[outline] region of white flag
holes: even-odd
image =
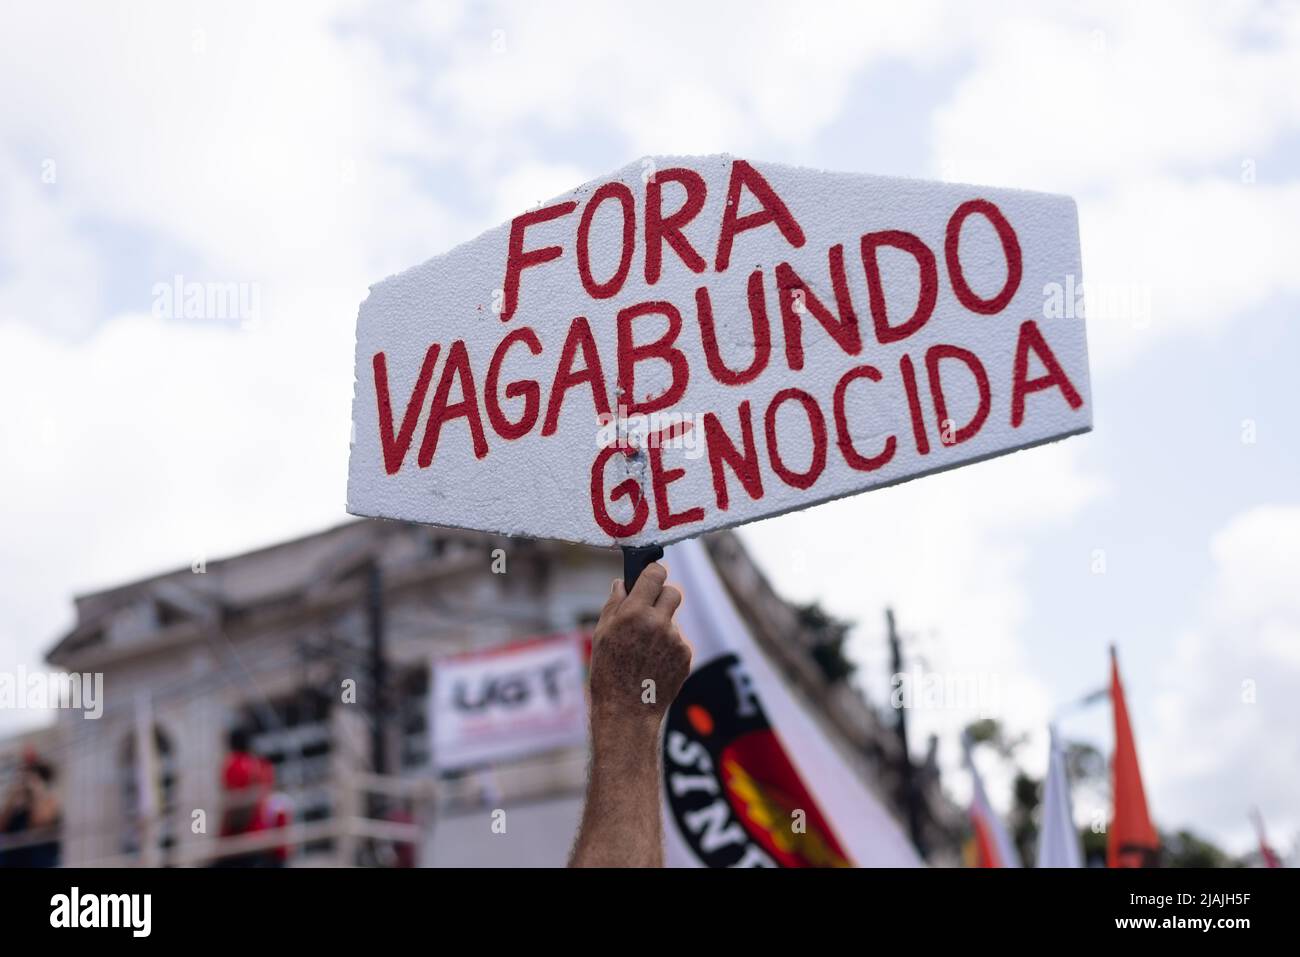
[[[1078,833],[1073,822],[1065,755],[1057,736],[1055,726],[1049,726],[1050,754],[1044,792],[1042,821],[1040,830],[1037,867],[1082,868],[1082,857]]]
[[[1017,851],[1003,823],[989,801],[980,775],[972,757],[970,739],[964,734],[962,740],[965,762],[972,776],[973,790],[970,811],[975,837],[978,867],[1017,868],[1021,866]]]
[[[918,866],[922,863],[900,827],[865,786],[802,707],[756,645],[736,611],[702,544],[696,539],[670,545],[666,557],[671,579],[685,594],[675,621],[694,650],[693,669],[665,720],[664,753],[666,863],[670,866],[742,867],[747,866]]]

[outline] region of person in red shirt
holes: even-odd
[[[60,820],[60,805],[53,788],[54,769],[29,748],[25,752],[13,788],[0,807],[0,837],[29,840],[38,835],[48,836],[48,840],[25,844],[7,850],[0,841],[0,867],[54,867],[58,865],[60,850],[58,831]]]
[[[226,808],[222,818],[221,836],[226,837],[259,832],[274,827],[286,827],[289,822],[289,814],[283,798],[273,801],[274,767],[268,760],[252,752],[249,732],[241,727],[235,727],[230,733],[228,740],[228,753],[222,768],[222,783]],[[288,858],[287,846],[223,857],[215,863],[221,867],[254,867],[281,866]]]

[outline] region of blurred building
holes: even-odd
[[[105,674],[103,717],[87,721],[79,711],[58,711],[55,726],[0,743],[0,777],[18,766],[24,749],[36,749],[55,766],[63,808],[62,861],[72,865],[196,865],[210,863],[218,849],[269,847],[265,837],[218,839],[227,734],[237,725],[251,730],[251,750],[274,765],[276,788],[292,809],[292,866],[330,865],[517,866],[563,864],[578,823],[586,771],[586,748],[565,749],[436,779],[430,769],[427,717],[430,662],[436,656],[592,626],[621,562],[617,551],[389,522],[359,521],[232,558],[194,566],[76,598],[76,625],[47,655],[52,671]],[[754,635],[839,751],[901,822],[907,821],[901,751],[891,713],[877,713],[844,678],[837,651],[815,617],[780,600],[731,532],[707,537],[709,551]],[[941,795],[932,762],[914,772],[923,837],[933,863],[958,864],[963,818]],[[507,832],[495,833],[491,813],[509,808]]]

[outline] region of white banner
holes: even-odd
[[[430,721],[435,769],[448,770],[517,759],[552,749],[580,745],[586,741],[586,702],[584,686],[584,635],[570,634],[504,645],[500,647],[439,659],[434,662]]]
[[[917,866],[922,863],[902,830],[797,701],[757,647],[733,605],[701,542],[691,539],[666,549],[671,581],[679,585],[685,597],[675,620],[694,649],[693,670],[666,718],[664,740],[664,810],[667,865],[721,867]]]

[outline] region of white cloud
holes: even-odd
[[[973,48],[974,66],[933,119],[938,157],[951,157],[964,180],[1070,192],[1110,187],[1174,171],[1204,173],[1269,149],[1283,131],[1300,123],[1300,63],[1294,55],[1294,41],[1300,33],[1300,9],[1290,6],[1237,3],[1163,3],[1150,2],[1002,8],[1008,15],[991,18]]]
[[[58,164],[48,159],[22,166],[14,157],[5,154],[0,143],[0,320],[19,318],[37,322],[55,334],[78,334],[92,327],[102,312],[99,290],[103,280],[103,267],[93,246],[81,232],[69,204],[60,195]]]
[[[195,251],[213,278],[242,281],[337,282],[348,276],[364,293],[364,283],[428,257],[455,240],[459,224],[412,185],[405,161],[444,155],[452,148],[400,93],[401,72],[387,69],[376,46],[341,30],[346,4],[294,8],[262,5],[76,5],[76,29],[69,29],[70,10],[49,3],[7,18],[0,39],[0,86],[25,92],[6,101],[5,136],[12,143],[34,143],[59,165],[58,191],[64,215],[148,230],[174,251]],[[21,238],[22,220],[0,226]],[[60,262],[60,249],[45,249],[46,262]],[[73,269],[64,280],[79,281]]]
[[[1215,577],[1201,604],[1199,623],[1178,639],[1161,680],[1154,733],[1148,736],[1141,753],[1149,775],[1148,792],[1153,813],[1163,826],[1188,825],[1195,829],[1213,829],[1227,838],[1238,852],[1250,849],[1254,841],[1247,816],[1250,807],[1259,806],[1279,849],[1285,852],[1300,835],[1300,818],[1294,799],[1300,784],[1300,740],[1296,733],[1296,689],[1300,687],[1300,595],[1295,586],[1296,569],[1300,569],[1300,505],[1258,506],[1234,517],[1213,537],[1209,548],[1215,564]]]
[[[495,3],[484,10],[477,30],[443,51],[448,60],[429,84],[433,95],[468,130],[517,138],[519,129],[535,123],[562,129],[605,127],[619,132],[635,155],[750,150],[767,139],[795,144],[828,124],[839,113],[853,76],[874,60],[893,54],[918,53],[945,45],[942,9],[928,2],[886,6],[855,3],[822,3],[796,7],[780,2],[715,3],[673,2],[632,6],[587,2],[562,4]]]
[[[1300,294],[1300,275],[1295,268],[1293,252],[1300,239],[1300,180],[1279,185],[1212,179],[1183,182],[1163,178],[1126,185],[1106,197],[1081,203],[1080,217],[1090,358],[1104,369],[1114,369],[1173,336],[1219,332],[1275,296]]]

